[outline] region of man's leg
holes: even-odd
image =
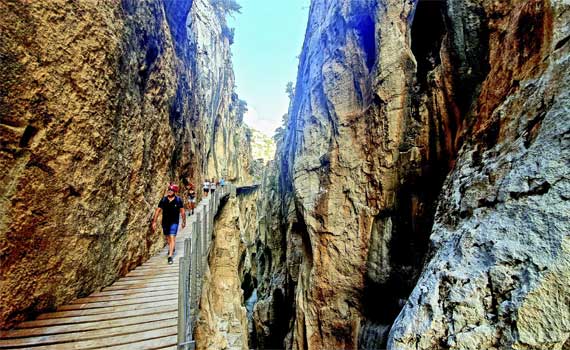
[[[169,256],[173,256],[174,250],[175,245],[176,235],[170,235],[168,236],[169,252]]]
[[[175,237],[178,230],[178,224],[168,224],[170,225],[165,225],[164,230],[165,228],[165,234],[168,246],[168,258],[170,264],[171,262],[175,247]]]
[[[163,236],[166,242],[167,246],[169,246],[170,242],[169,244],[170,225],[164,223],[162,224]],[[167,256],[170,256],[169,253],[168,249],[167,252]]]

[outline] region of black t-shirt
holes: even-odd
[[[176,195],[171,202],[166,195],[159,203],[158,207],[162,209],[162,225],[173,224],[179,224],[180,210],[183,206],[182,200]]]

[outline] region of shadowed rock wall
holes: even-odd
[[[570,347],[570,294],[567,285],[570,280],[570,215],[568,170],[570,162],[568,103],[570,99],[570,49],[568,45],[570,16],[568,3],[563,1],[498,2],[482,1],[477,10],[452,2],[452,9],[470,13],[487,30],[489,71],[472,106],[472,114],[464,122],[466,143],[459,153],[455,167],[445,181],[438,204],[431,236],[431,247],[428,262],[414,290],[392,328],[389,344],[391,349],[504,349],[566,349]]]
[[[162,233],[149,231],[150,217],[168,182],[186,179],[199,184],[205,176],[220,176],[222,166],[212,167],[211,163],[224,163],[235,182],[247,178],[248,160],[242,149],[241,116],[233,89],[234,84],[227,38],[222,37],[220,21],[207,1],[51,1],[25,1],[7,0],[1,2],[0,88],[1,167],[0,182],[0,291],[0,326],[4,327],[108,285],[154,253],[162,246]],[[210,51],[211,62],[204,61],[205,51]]]
[[[516,346],[522,348],[561,348],[568,337],[568,293],[563,286],[568,274],[568,188],[564,174],[569,164],[567,103],[568,99],[568,4],[563,1],[431,1],[313,0],[294,94],[286,126],[279,139],[274,178],[266,183],[255,267],[259,300],[255,307],[256,340],[261,348],[282,347],[292,349],[455,348],[483,349]],[[273,311],[281,305],[294,305],[293,309],[279,308],[290,317],[289,322],[277,318]]]

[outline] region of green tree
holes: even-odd
[[[241,5],[240,5],[235,1],[237,0],[211,0],[211,3],[218,13],[224,17],[224,19],[227,14],[232,15],[236,13],[241,13]]]
[[[288,95],[289,99],[292,100],[294,96],[295,90],[293,83],[294,82],[289,81],[287,84],[286,89],[287,90],[285,90]]]
[[[235,32],[234,28],[228,27],[226,19],[227,15],[232,15],[236,13],[241,13],[241,6],[234,0],[210,0],[215,12],[219,19],[221,24],[222,32],[222,36],[227,38],[231,46],[234,42],[234,38]]]

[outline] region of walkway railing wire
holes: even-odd
[[[179,260],[178,331],[178,350],[194,350],[196,345],[193,336],[194,326],[198,317],[199,303],[199,299],[201,294],[204,271],[207,263],[208,253],[213,234],[214,218],[218,211],[221,200],[228,195],[235,197],[236,193],[236,187],[230,183],[222,187],[218,187],[214,193],[210,195],[210,199],[206,204],[198,206],[195,210],[196,219],[192,224],[190,238],[185,239],[184,244],[184,255]]]

